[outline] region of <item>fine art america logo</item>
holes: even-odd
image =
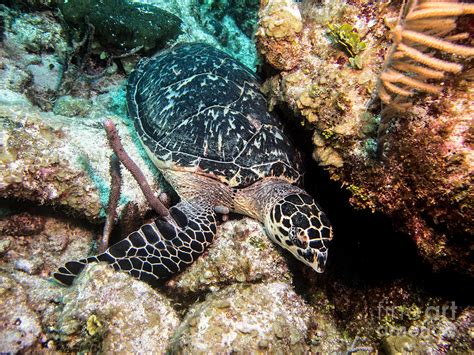
[[[422,337],[430,335],[437,331],[436,327],[432,326],[434,321],[444,318],[454,321],[456,318],[456,311],[458,308],[454,301],[443,305],[431,306],[427,306],[423,309],[414,305],[410,306],[396,306],[382,302],[378,303],[377,311],[377,315],[380,325],[378,330],[380,335],[385,336],[401,336]]]

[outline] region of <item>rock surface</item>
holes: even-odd
[[[2,258],[0,264],[33,275],[39,275],[46,277],[59,266],[72,259],[83,257],[90,252],[94,238],[94,232],[82,223],[48,216],[34,215],[23,213],[10,216],[0,220],[1,239],[3,246],[0,251]]]
[[[1,106],[0,111],[4,118],[0,149],[0,196],[13,198],[61,207],[74,214],[83,216],[91,221],[96,221],[103,216],[108,197],[109,166],[108,161],[111,152],[101,124],[103,119],[90,117],[79,122],[69,118],[41,112],[33,108],[26,109],[16,106]],[[129,171],[123,171],[122,206],[130,199],[141,208],[142,212],[148,208],[145,198]],[[125,147],[135,161],[143,161],[139,152],[128,134],[128,129],[120,118],[108,116],[116,122]],[[145,168],[144,171],[149,181],[153,181],[151,170]]]
[[[241,352],[272,351],[304,351],[306,338],[309,326],[310,310],[304,302],[291,288],[287,283],[250,284],[233,285],[208,296],[205,301],[192,307],[171,339],[170,352],[226,352],[230,351]]]
[[[13,352],[26,351],[35,345],[41,332],[41,327],[39,319],[37,315],[31,308],[29,304],[28,299],[23,288],[18,286],[11,278],[4,274],[0,274],[0,295],[1,299],[0,304],[0,352]]]
[[[71,290],[64,297],[64,308],[60,316],[59,333],[65,335],[61,342],[66,342],[69,348],[80,348],[84,346],[84,342],[93,341],[99,342],[101,350],[105,352],[162,352],[166,349],[169,337],[178,324],[179,320],[169,301],[144,283],[139,281],[124,273],[115,272],[109,265],[91,265],[85,269]],[[84,329],[87,333],[85,338],[83,333]]]
[[[196,292],[215,291],[227,285],[234,283],[249,283],[279,281],[290,281],[291,277],[285,259],[266,235],[260,223],[249,218],[230,221],[219,226],[216,238],[204,257],[199,258],[191,267],[173,279],[170,283],[171,292],[183,292],[184,294]]]

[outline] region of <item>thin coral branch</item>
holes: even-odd
[[[403,27],[406,29],[426,32],[431,31],[441,32],[442,31],[451,31],[455,29],[456,23],[453,18],[447,18],[449,19],[439,20],[433,21],[432,19],[428,20],[424,20],[414,21],[408,23]]]
[[[436,79],[440,80],[444,78],[444,72],[425,67],[420,66],[408,63],[406,63],[400,62],[393,65],[394,68],[400,71],[414,73],[425,78]]]
[[[117,217],[117,211],[118,203],[120,196],[122,182],[122,178],[120,168],[120,162],[116,154],[112,154],[110,161],[110,165],[111,185],[108,204],[107,209],[107,215],[102,237],[99,244],[99,253],[103,252],[108,248],[110,236],[112,232],[115,221]]]
[[[384,104],[389,105],[392,99],[391,95],[388,93],[384,87],[385,86],[380,86],[379,89],[379,93],[378,91],[379,97]]]
[[[410,96],[414,93],[412,91],[403,89],[395,85],[391,82],[386,80],[383,80],[383,85],[390,91],[401,96]]]
[[[430,47],[449,53],[456,54],[462,56],[474,56],[474,48],[467,46],[454,44],[450,42],[426,35],[414,31],[406,30],[402,30],[402,38]]]
[[[458,3],[454,1],[453,2],[439,1],[435,1],[431,0],[426,2],[421,3],[418,5],[418,9],[430,9],[437,8],[435,9],[445,8],[449,9],[456,8],[461,8],[465,10],[463,11],[469,11],[468,8],[473,5],[471,5],[463,3]]]
[[[435,94],[439,94],[442,89],[441,87],[429,84],[423,82],[409,77],[404,75],[403,74],[392,69],[390,69],[381,74],[381,81],[387,81],[393,83],[400,83],[419,90]],[[404,95],[407,96],[409,95]]]
[[[169,215],[169,211],[156,196],[153,192],[145,177],[140,169],[128,155],[124,149],[114,123],[108,118],[104,123],[104,127],[107,133],[109,143],[122,164],[128,169],[139,185],[147,200],[158,215],[165,217]]]
[[[463,33],[455,34],[457,16],[474,14],[474,4],[465,3],[447,0],[413,0],[406,2],[404,1],[396,23],[393,18],[385,20],[392,30],[392,46],[388,53],[378,87],[380,100],[386,104],[396,103],[397,107],[401,107],[405,103],[411,103],[410,98],[415,90],[439,95],[443,87],[441,80],[445,79],[447,73],[458,74],[463,70],[462,64],[456,62],[456,58],[443,57],[443,59],[437,58],[437,53],[452,54],[463,57],[469,57],[474,56],[474,49],[471,45],[455,43],[457,41],[469,39],[469,34]],[[398,96],[401,100],[396,100]]]
[[[470,37],[469,33],[463,32],[465,33],[460,33],[458,34],[445,37],[445,40],[452,41],[464,40],[469,38]]]
[[[404,53],[408,57],[420,63],[433,68],[439,70],[455,73],[459,73],[462,69],[462,65],[455,63],[435,58],[420,51],[410,47],[402,43],[398,44],[398,49]]]
[[[406,19],[409,21],[437,17],[445,17],[458,16],[470,14],[474,14],[474,5],[466,4],[451,4],[451,8],[433,8],[414,11],[407,15]]]

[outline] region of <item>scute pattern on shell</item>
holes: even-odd
[[[143,143],[152,153],[158,167],[195,172],[210,176],[233,187],[247,186],[264,177],[279,177],[294,183],[300,179],[301,165],[300,156],[282,130],[282,125],[276,117],[268,112],[266,99],[259,90],[259,83],[247,68],[226,54],[206,44],[187,44],[159,53],[155,57],[142,61],[129,78],[127,93],[128,106],[137,131]]]

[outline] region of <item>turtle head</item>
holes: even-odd
[[[305,193],[293,193],[276,202],[269,210],[265,217],[265,227],[272,240],[291,252],[296,258],[320,273],[324,271],[328,253],[328,247],[332,237],[332,228],[328,219],[324,213],[316,203],[312,197]]]

